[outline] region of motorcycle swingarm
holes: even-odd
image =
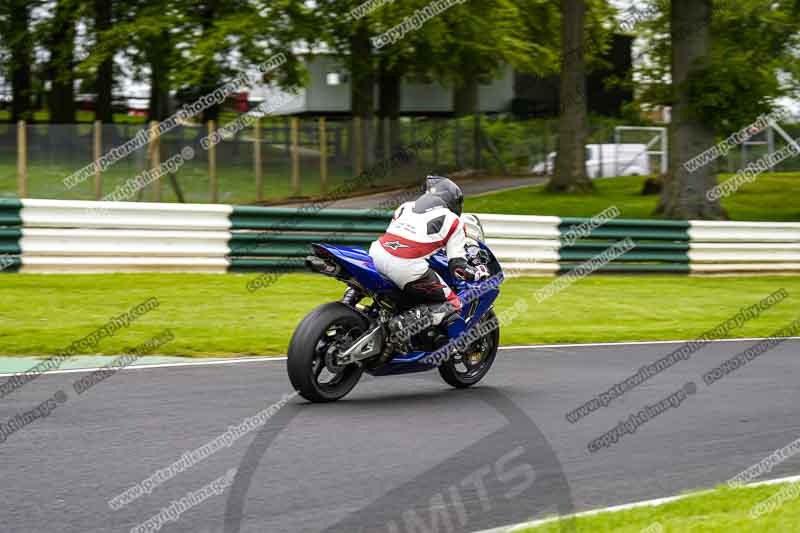
[[[384,346],[384,334],[382,325],[378,324],[357,339],[351,347],[336,357],[337,364],[341,365],[345,365],[361,361],[381,354]]]

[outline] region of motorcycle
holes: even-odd
[[[465,214],[471,244],[466,247],[468,261],[472,266],[486,265],[491,277],[475,282],[458,280],[450,274],[446,255],[441,250],[427,259],[429,264],[458,295],[463,304],[460,313],[435,328],[421,321],[399,335],[390,335],[388,325],[391,319],[420,304],[408,297],[392,282],[376,270],[372,259],[364,249],[313,243],[313,254],[305,258],[305,266],[313,272],[335,278],[348,286],[341,300],[320,305],[302,320],[292,336],[288,350],[287,369],[292,386],[306,399],[312,402],[328,402],[341,399],[353,389],[365,372],[374,376],[385,376],[437,370],[447,384],[457,388],[465,388],[476,384],[488,373],[495,359],[499,343],[499,325],[493,306],[504,278],[499,262],[484,242],[483,231],[477,218]]]

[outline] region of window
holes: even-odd
[[[335,86],[340,85],[347,82],[347,78],[346,74],[343,74],[339,72],[330,72],[326,73],[326,84],[330,86]]]

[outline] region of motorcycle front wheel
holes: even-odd
[[[439,374],[445,382],[456,388],[466,388],[476,384],[483,379],[490,369],[495,359],[499,345],[499,328],[495,328],[470,346],[466,353],[456,353],[438,367]],[[489,310],[483,317],[482,322],[493,322],[497,319],[493,310]]]
[[[353,309],[341,303],[335,302],[321,305],[304,318],[295,331],[289,345],[287,361],[287,370],[292,385],[302,397],[312,402],[329,402],[339,400],[350,392],[358,382],[363,372],[363,368],[355,364],[340,366],[336,365],[335,356],[350,347],[368,328],[368,321]]]

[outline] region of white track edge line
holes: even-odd
[[[504,346],[499,347],[499,350],[536,349],[557,348],[588,347],[622,346],[635,345],[682,344],[692,342],[697,342],[697,338],[690,340],[677,340],[643,341],[613,342],[587,343],[561,344],[518,345]],[[760,341],[771,337],[748,337],[745,338],[711,339],[709,343],[724,342]],[[799,340],[800,336],[781,337],[786,340]]]
[[[131,365],[117,369],[120,370],[141,370],[159,368],[167,368],[197,366],[207,366],[263,362],[284,361],[288,358],[284,355],[279,356],[249,357],[230,359],[218,359],[184,362]],[[640,345],[679,344],[693,341],[679,340],[673,341],[643,341],[572,344],[524,345],[501,346],[498,350],[546,349],[583,347],[594,347]],[[86,372],[90,372],[106,369],[103,367],[54,370],[43,373],[42,375],[51,375]],[[765,340],[764,336],[751,338],[717,339],[709,341],[710,343],[723,342],[737,342]],[[13,373],[0,373],[0,377],[10,377],[24,373],[24,371]],[[785,337],[786,340],[800,340],[800,337]]]
[[[274,361],[284,361],[288,358],[285,356],[268,356],[262,357],[239,358],[223,360],[217,359],[205,361],[178,362],[172,363],[160,363],[136,365],[131,365],[117,369],[120,370],[142,370],[160,368],[224,365],[243,363],[269,362]],[[105,367],[92,367],[90,368],[83,368],[56,370],[46,372],[40,375],[51,375],[88,372],[109,369]],[[16,373],[0,373],[0,377],[10,377],[21,374],[22,372]]]
[[[477,531],[473,533],[513,533],[517,531],[550,523],[560,520],[563,520],[616,512],[645,507],[654,507],[696,496],[711,493],[714,489],[708,489],[680,495],[653,499],[590,510],[572,514],[562,517],[551,517],[518,524],[503,526],[486,530]],[[795,483],[800,482],[800,475],[796,475],[746,484],[741,487],[746,488],[787,483]]]

